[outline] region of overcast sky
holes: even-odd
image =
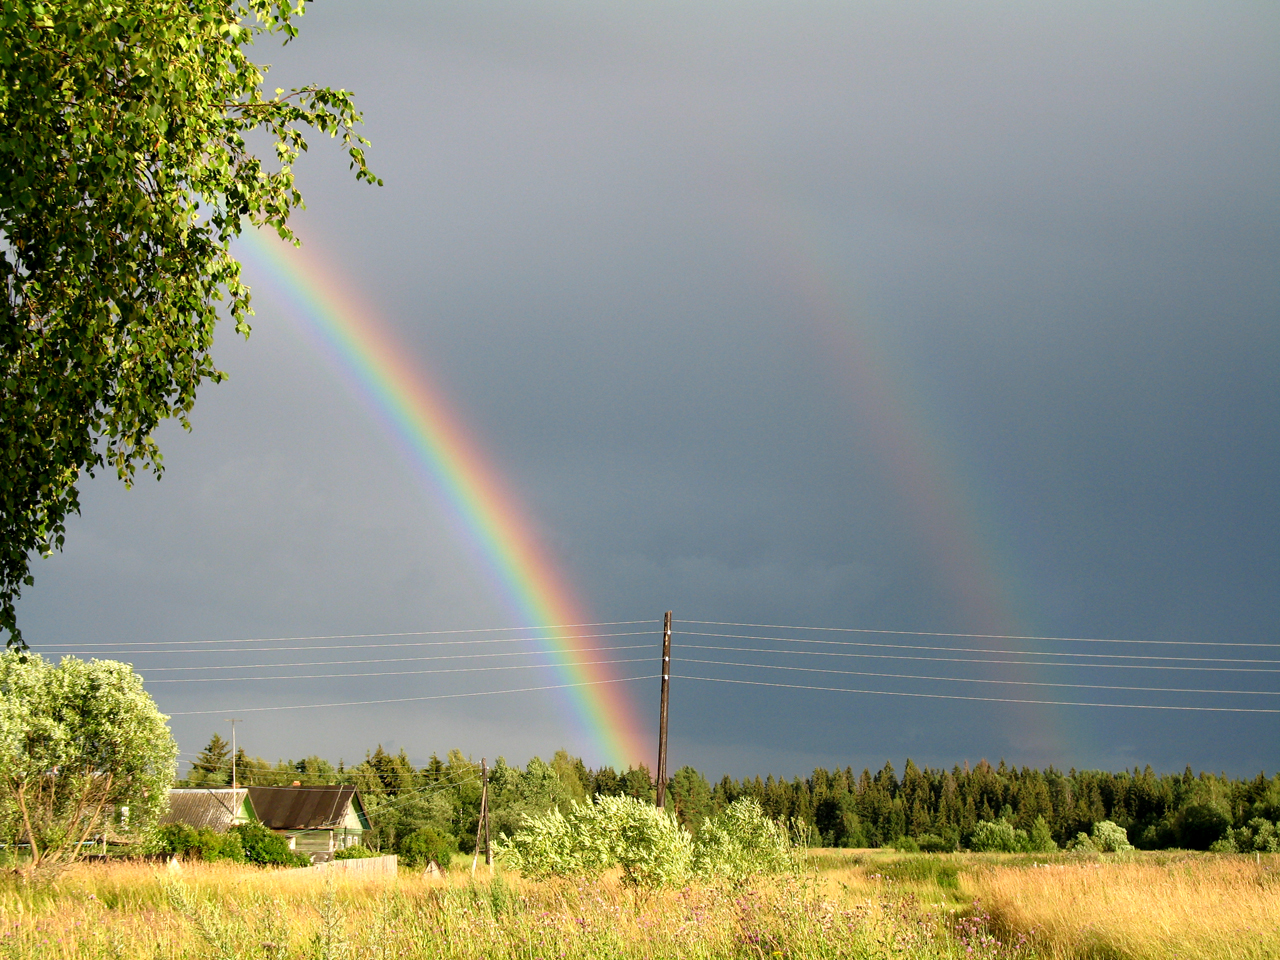
[[[1280,654],[1280,8],[1266,3],[979,4],[814,2],[319,2],[287,50],[263,42],[269,87],[318,82],[355,90],[382,189],[355,184],[337,147],[319,137],[297,167],[308,206],[296,226],[458,411],[593,619],[650,621],[653,657],[662,611],[676,611],[670,766],[693,763],[709,775],[804,774],[815,765],[977,762],[1275,772],[1279,714],[1140,710],[829,692],[683,679],[683,675],[862,690],[1063,702],[1280,709]],[[261,713],[243,707],[397,698],[555,682],[543,671],[331,680],[161,682],[183,665],[243,666],[222,677],[289,674],[253,665],[422,656],[383,648],[245,654],[235,645],[153,646],[150,655],[95,644],[408,632],[513,625],[511,609],[448,521],[446,510],[255,262],[246,263],[258,318],[248,344],[226,329],[215,353],[231,379],[202,391],[191,434],[162,430],[167,475],[129,491],[103,478],[88,484],[64,553],[38,563],[18,612],[34,649],[133,659],[165,712],[216,711],[173,720],[183,750],[192,753],[239,715],[238,739],[252,755],[359,759],[379,742],[419,760],[451,748],[518,761],[562,747],[603,760],[551,693]],[[1147,645],[800,632],[797,626],[1144,641]],[[656,737],[657,683],[621,684]],[[899,644],[876,648],[695,637],[703,633]],[[295,669],[298,674],[423,669],[405,664]],[[905,675],[892,678],[773,669],[780,666]],[[692,644],[782,650],[764,655],[697,649]],[[691,620],[773,625],[773,629],[695,626]],[[1123,691],[1112,686],[1253,693]]]

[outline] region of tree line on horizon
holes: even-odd
[[[818,768],[808,777],[722,778],[714,784],[692,766],[681,767],[668,781],[665,805],[690,833],[696,834],[703,820],[745,796],[757,800],[770,819],[804,822],[812,846],[841,847],[919,846],[952,850],[970,847],[980,822],[1003,822],[1030,833],[1042,819],[1054,841],[1063,846],[1105,820],[1121,826],[1135,846],[1144,849],[1221,847],[1241,830],[1280,822],[1280,774],[1243,779],[1207,773],[1155,774],[1150,766],[1118,772],[1021,768],[983,761],[946,770],[919,766],[907,758],[900,777],[890,761],[880,771]],[[334,764],[317,756],[271,763],[238,750],[235,777],[240,785],[349,784],[358,787],[373,827],[367,841],[379,849],[394,851],[412,834],[426,829],[471,853],[480,811],[480,765],[455,749],[416,768],[403,749],[392,755],[379,746],[356,765]],[[513,835],[526,818],[596,797],[625,795],[652,802],[656,794],[652,772],[643,764],[621,772],[609,766],[593,769],[561,749],[548,762],[534,756],[523,769],[498,758],[489,772],[491,831]],[[230,746],[216,733],[180,786],[225,785],[231,780]]]

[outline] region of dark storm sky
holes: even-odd
[[[603,2],[328,3],[311,7],[295,45],[260,44],[270,87],[317,81],[355,90],[382,189],[355,184],[337,147],[318,137],[297,168],[308,205],[296,225],[446,395],[517,497],[589,613],[602,621],[661,618],[780,625],[1181,642],[1278,644],[1280,551],[1280,11],[1270,4],[607,3]],[[203,392],[190,435],[164,430],[167,473],[161,484],[89,483],[65,553],[40,563],[19,610],[34,648],[132,658],[149,682],[174,665],[276,663],[193,643],[203,654],[130,653],[89,643],[359,634],[509,625],[512,615],[389,436],[309,340],[264,270],[248,262],[258,320],[247,345],[226,330],[216,354],[232,378]],[[714,774],[804,773],[814,765],[993,760],[1084,767],[1275,771],[1278,714],[1147,711],[836,693],[674,680],[671,758]],[[1092,668],[805,656],[796,650],[1054,662],[1054,653],[1280,660],[1276,647],[1079,644],[718,628],[722,633],[1040,652],[1028,657],[695,639],[709,628],[678,623],[675,673],[815,686],[1057,701],[1280,709],[1280,664],[1088,658]],[[233,714],[250,754],[357,758],[379,742],[419,759],[451,748],[520,761],[564,746],[598,763],[592,740],[545,694],[271,713],[236,713],[244,706],[393,698],[523,683],[477,676],[152,684],[152,692],[173,720],[184,751],[195,752]],[[746,660],[690,644],[776,647],[751,663],[1021,682],[1000,685],[691,665],[689,659]],[[626,685],[652,726],[656,683]],[[1095,690],[1097,685],[1252,691],[1248,694]],[[317,662],[339,654],[290,651],[280,661]]]

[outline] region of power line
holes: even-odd
[[[56,643],[49,646],[72,646],[76,648],[94,646],[153,645],[169,644],[176,645],[228,643],[256,643],[306,641],[314,640],[376,638],[416,636],[455,635],[490,632],[525,631],[535,630],[542,631],[591,627],[644,624],[655,622],[650,620],[632,620],[627,621],[601,622],[536,626],[523,625],[515,626],[425,631],[411,631],[336,635],[290,636],[259,638],[238,638],[220,639],[148,641],[104,641],[73,644],[67,643]]]
[[[147,667],[138,669],[145,673],[211,670],[226,670],[268,668],[395,663],[466,659],[473,659],[526,656],[549,656],[548,652],[541,650],[529,650],[486,654],[456,654],[421,657],[387,658],[366,658],[338,661],[287,662],[283,663],[216,665],[169,667]],[[573,653],[645,649],[650,648],[650,644],[628,645],[574,649]]]
[[[310,675],[238,677],[201,677],[167,678],[149,681],[153,684],[167,683],[216,682],[242,682],[340,678],[353,680],[369,677],[381,677],[446,674],[537,669],[554,669],[562,665],[552,664],[516,664],[511,665],[404,671],[390,671],[359,673],[335,673],[319,675]],[[611,660],[587,661],[574,661],[563,665],[577,667],[629,663],[650,662],[652,657]]]
[[[712,650],[736,652],[748,652],[780,655],[836,657],[866,659],[884,659],[944,663],[1020,665],[1084,669],[1130,669],[1174,671],[1266,673],[1280,673],[1280,669],[1245,667],[1176,666],[1168,665],[1062,662],[946,657],[800,650],[783,650],[695,644],[681,644],[680,649]],[[928,649],[905,645],[901,646],[906,649]]]
[[[1262,691],[1150,687],[1092,684],[1060,683],[1039,681],[906,675],[886,673],[840,670],[821,668],[766,664],[754,664],[683,658],[683,663],[794,671],[872,677],[953,682],[1040,686],[1066,688],[1178,693],[1280,696],[1280,691]]]
[[[983,639],[994,639],[1096,643],[1111,643],[1232,646],[1279,648],[1278,643],[1266,643],[1214,641],[1132,640],[1099,638],[1005,635],[970,633],[956,633],[936,631],[918,631],[860,628],[804,626],[787,626],[771,624],[743,623],[691,620],[677,621],[691,624],[759,628],[763,629],[841,632],[866,634]]]
[[[1172,706],[1056,701],[970,696],[954,694],[944,694],[839,688],[734,679],[701,677],[681,674],[678,679],[803,690],[848,693],[868,695],[986,702],[1127,709],[1239,713],[1258,713],[1273,714],[1280,713],[1280,709],[1262,708],[1185,706]]]
[[[263,652],[275,652],[295,650],[313,651],[318,650],[395,648],[408,647],[473,645],[503,643],[544,642],[552,638],[535,636],[523,637],[435,641],[424,641],[370,644],[341,644],[318,646],[274,647]],[[651,635],[652,631],[631,631],[610,633],[575,635],[568,635],[556,639],[567,640],[598,639],[614,637],[622,637]],[[103,651],[118,654],[143,654],[147,655],[164,654],[203,655],[210,651],[202,650],[129,650]],[[247,650],[239,650],[233,652],[250,652]]]
[[[236,708],[238,712],[263,712],[302,709],[329,708],[359,705],[371,705],[499,695],[584,687],[596,685],[658,679],[658,674],[648,676],[620,678],[572,683],[500,690],[431,695],[412,697],[297,705]],[[169,716],[183,716],[206,715],[227,712],[226,708],[216,710],[176,711]]]
[[[1155,660],[1180,662],[1257,663],[1275,664],[1280,668],[1280,660],[1270,659],[1232,658],[1172,657],[1141,655],[1039,651],[1016,651],[987,648],[968,648],[933,646],[914,644],[874,643],[863,641],[844,641],[715,633],[686,632],[681,635],[804,644],[813,644],[953,652],[988,653],[1010,655],[1047,656],[1078,658],[1091,658]]]

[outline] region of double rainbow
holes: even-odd
[[[597,655],[582,649],[595,642],[577,637],[573,626],[588,620],[559,571],[540,546],[519,505],[483,455],[473,435],[379,321],[373,309],[334,282],[341,272],[327,267],[314,255],[269,237],[248,233],[241,239],[251,267],[259,267],[291,309],[290,313],[321,341],[341,374],[349,380],[438,498],[447,506],[461,535],[478,554],[513,613],[541,635],[543,646],[563,686],[555,692],[563,695],[569,712],[603,760],[621,768],[641,762],[647,752],[643,730],[628,692]]]

